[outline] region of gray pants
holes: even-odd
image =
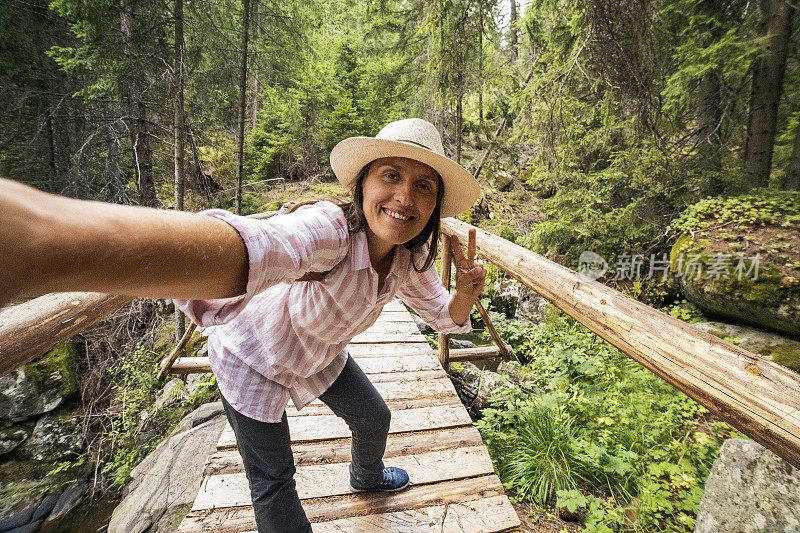
[[[245,416],[233,409],[223,396],[222,400],[227,417],[234,431],[250,488],[259,533],[304,533],[311,532],[311,526],[302,508],[293,479],[295,471],[287,418],[285,412],[280,423],[264,423]],[[384,466],[382,461],[390,422],[390,412],[380,395],[353,359],[349,357],[340,375],[319,398],[337,415],[346,421],[352,432],[352,461],[350,467],[351,481],[362,486],[378,486]]]

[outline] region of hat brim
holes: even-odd
[[[450,159],[426,148],[405,142],[367,137],[351,137],[340,142],[335,146],[330,155],[331,166],[337,178],[345,189],[352,190],[359,173],[364,166],[377,159],[388,157],[403,157],[422,162],[436,170],[443,180],[445,193],[441,203],[440,214],[441,218],[454,216],[472,207],[480,197],[481,191],[478,181],[463,167]]]

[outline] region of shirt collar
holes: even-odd
[[[359,270],[371,268],[367,239],[365,230],[355,234],[353,241],[353,266],[354,270]],[[403,245],[396,245],[392,265],[387,277],[396,276],[400,268],[404,265],[408,263],[410,253]]]

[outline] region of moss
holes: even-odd
[[[670,267],[674,273],[678,271],[677,265],[680,254],[685,254],[691,244],[691,237],[689,234],[685,234],[680,236],[672,247],[670,253]]]
[[[774,348],[771,352],[772,360],[774,362],[797,372],[800,372],[800,347],[789,345],[783,345]]]
[[[58,373],[60,377],[62,395],[67,396],[77,391],[77,376],[76,369],[77,347],[74,342],[68,341],[57,346],[39,358],[28,364],[24,368],[25,375],[34,385],[39,393],[46,389],[54,373]]]

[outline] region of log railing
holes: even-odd
[[[571,270],[490,233],[477,229],[477,253],[536,292],[611,344],[742,432],[772,451],[800,469],[800,376],[796,373],[648,306],[598,282],[584,279]],[[464,243],[467,239],[467,232],[472,226],[452,218],[442,219],[441,230],[445,236],[456,236]]]
[[[645,367],[796,467],[800,468],[800,375],[645,305],[595,281],[587,281],[573,271],[492,234],[477,228],[477,253],[520,281]],[[0,312],[0,376],[32,360],[128,302],[132,298],[84,293],[70,293],[41,297]],[[442,220],[442,233],[446,236],[457,235],[462,242],[467,242],[468,224],[450,218]]]

